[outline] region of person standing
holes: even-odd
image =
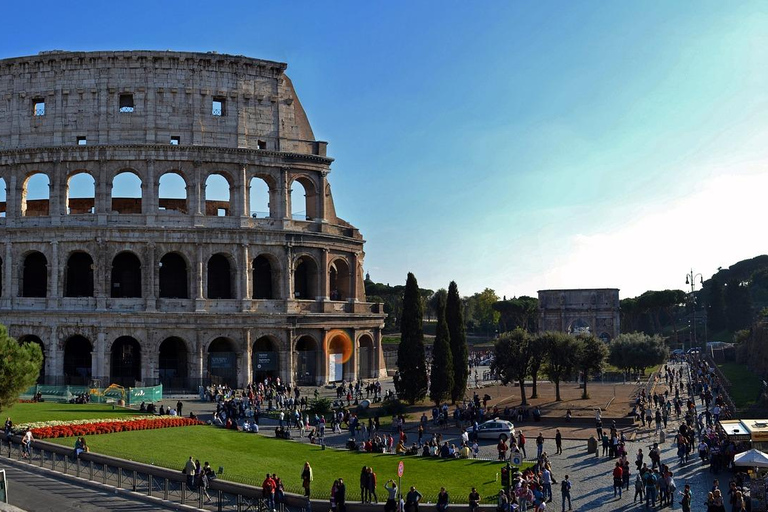
[[[468,497],[469,504],[469,508],[470,512],[476,512],[479,510],[479,506],[481,498],[475,487],[472,487]]]
[[[177,410],[177,414],[180,418],[183,414],[182,412],[183,404],[180,400],[179,400],[176,405],[177,405],[176,410]]]
[[[437,507],[438,512],[446,512],[449,502],[449,496],[445,488],[446,487],[441,487],[440,491],[437,498],[436,509]]]
[[[618,497],[621,498],[622,496],[622,482],[623,470],[620,463],[616,462],[612,475],[613,475],[613,487],[614,497],[616,497],[618,492]]]
[[[682,512],[691,512],[691,506],[692,498],[689,484],[686,484],[684,488],[683,495],[681,500]]]
[[[525,445],[526,439],[521,429],[518,434],[518,442],[517,444],[519,448],[523,455],[523,457],[527,459],[527,455],[525,447]]]
[[[345,505],[346,497],[346,488],[343,479],[339,477],[338,482],[335,494],[336,507],[338,512],[346,512],[346,503]]]
[[[194,489],[195,469],[196,469],[193,457],[191,455],[185,465],[184,472],[187,478],[187,486],[190,490]]]
[[[552,486],[553,480],[551,472],[549,468],[549,464],[545,464],[541,474],[541,479],[543,498],[546,502],[547,501],[551,502],[553,497],[552,492]]]
[[[540,432],[536,439],[537,451],[537,458],[541,458],[543,451],[544,440],[543,433]]]
[[[572,510],[571,497],[570,490],[571,492],[571,482],[569,479],[569,475],[566,475],[561,483],[562,505],[562,511],[565,512],[565,507],[566,499],[568,502],[568,511]]]
[[[311,483],[313,479],[313,474],[312,469],[309,462],[306,461],[303,469],[301,474],[302,482],[302,486],[304,490],[304,496],[310,497],[310,491]]]
[[[364,503],[370,503],[368,480],[368,470],[367,466],[363,466],[361,471],[360,478],[361,502]]]
[[[385,512],[395,512],[397,508],[397,501],[396,503],[398,489],[397,485],[394,480],[390,479],[384,485],[385,490],[388,492],[387,502],[385,504]]]
[[[416,488],[415,486],[411,486],[410,491],[406,494],[405,512],[418,512],[419,508],[419,503],[422,498],[422,496]]]
[[[376,479],[377,479],[376,473],[374,472],[372,467],[368,467],[368,488],[369,504],[371,501],[371,497],[374,503],[378,503],[378,500],[376,492],[377,483]]]
[[[267,507],[268,511],[275,512],[275,490],[276,486],[274,481],[268,472],[265,479],[262,484],[262,494],[263,498],[267,500]]]
[[[555,441],[556,443],[556,454],[561,454],[563,453],[562,448],[562,435],[559,429],[556,429]]]

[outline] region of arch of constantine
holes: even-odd
[[[196,390],[198,385],[217,382],[238,386],[270,376],[301,384],[378,377],[384,370],[381,341],[384,313],[381,305],[365,301],[363,282],[363,238],[356,228],[336,216],[328,178],[332,159],[326,156],[326,142],[317,142],[283,63],[227,55],[143,51],[139,52],[44,52],[37,56],[0,60],[0,320],[18,340],[39,342],[46,357],[41,381],[52,384],[82,384],[94,379],[126,385],[162,385],[173,390]]]
[[[581,332],[590,333],[607,342],[620,335],[620,306],[618,289],[570,289],[568,290],[542,290],[538,292],[539,306],[539,331],[556,331],[577,334]]]

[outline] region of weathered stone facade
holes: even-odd
[[[571,333],[586,331],[606,341],[610,341],[620,334],[620,312],[619,289],[572,289],[570,290],[542,290],[538,292],[539,306],[539,330],[544,331],[557,331]]]
[[[333,380],[376,377],[385,370],[380,341],[384,315],[380,305],[365,302],[363,282],[363,240],[358,230],[336,216],[328,178],[332,159],[326,157],[326,143],[316,140],[283,64],[229,55],[143,51],[78,53],[48,52],[36,56],[0,60],[0,179],[0,234],[0,320],[15,337],[43,345],[46,383],[112,382],[151,385],[161,382],[173,389],[192,389],[210,381],[240,385],[272,375],[288,382],[321,383]],[[70,197],[70,180],[84,174],[93,179],[93,197]],[[228,200],[207,198],[208,180],[217,175],[227,181]],[[140,179],[140,197],[122,197],[115,178]],[[31,179],[48,179],[49,197],[28,199],[27,188]],[[305,189],[305,216],[292,215],[291,192],[296,186]],[[251,202],[251,187],[268,189],[269,202],[262,214]],[[181,196],[164,196],[162,178],[181,182]]]

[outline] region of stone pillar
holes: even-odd
[[[142,281],[146,284],[146,288],[143,286],[141,287],[145,289],[142,294],[146,297],[146,311],[156,311],[156,289],[155,282],[157,269],[156,258],[156,248],[154,242],[149,242],[146,247],[146,258],[147,264],[145,268],[142,268]]]
[[[318,209],[316,222],[328,223],[327,216],[327,203],[328,199],[326,195],[327,179],[328,171],[323,170],[320,174],[319,181],[318,199],[317,204]]]
[[[62,178],[66,181],[67,177],[61,175],[62,168],[61,163],[57,161],[50,167],[51,171],[49,174],[49,214],[52,225],[59,225],[61,221],[61,216],[67,214],[67,188],[66,183],[62,184]]]
[[[18,169],[14,167],[11,173],[7,178],[6,211],[6,217],[9,219],[16,219],[21,216],[21,203],[23,190],[19,185],[16,173]]]
[[[191,376],[197,380],[201,384],[203,383],[205,367],[204,362],[203,342],[199,339],[199,334],[197,334],[194,345],[195,349],[194,353],[190,354],[190,358],[192,363],[192,369]]]
[[[3,260],[3,281],[2,298],[7,301],[3,304],[10,306],[10,302],[14,295],[13,291],[13,269],[14,265],[12,247],[12,243],[10,240],[6,240],[5,245],[5,254]]]
[[[284,280],[284,284],[287,288],[284,297],[288,300],[295,300],[293,283],[294,281],[294,267],[292,246],[289,242],[286,246],[286,271]]]
[[[349,302],[358,302],[358,294],[360,293],[358,276],[361,271],[359,268],[360,252],[354,252],[351,257],[349,268],[349,278],[348,280],[350,288],[349,293]]]
[[[94,263],[94,294],[96,298],[96,308],[101,311],[105,310],[107,298],[111,296],[111,263],[107,258],[107,248],[103,239],[100,236],[97,240],[97,246],[96,257]]]
[[[246,311],[250,309],[252,293],[252,282],[249,257],[249,246],[245,243],[241,245],[241,257],[240,272],[238,281],[240,284],[240,289],[238,292],[238,298],[240,298],[242,302],[242,310]]]
[[[329,289],[330,285],[329,272],[329,250],[324,248],[322,251],[320,261],[320,268],[318,268],[319,288],[316,300],[327,301],[329,300]]]
[[[348,381],[355,381],[358,377],[359,361],[358,338],[358,334],[357,330],[352,330],[351,339],[352,349],[352,353],[350,357],[350,362],[348,372],[345,372],[345,379]]]
[[[65,341],[58,339],[57,326],[52,326],[50,336],[48,343],[50,347],[50,354],[51,360],[48,365],[46,375],[51,377],[60,378],[64,375],[64,357]],[[57,384],[61,384],[61,382],[54,382]]]
[[[295,358],[296,354],[293,349],[295,333],[294,329],[290,328],[285,331],[285,335],[287,336],[287,343],[283,345],[284,350],[280,352],[280,371],[281,379],[286,383],[290,383],[293,387],[295,384],[296,371],[295,368],[296,363]]]
[[[106,165],[101,161],[98,166],[94,177],[96,181],[95,186],[95,192],[96,196],[94,201],[98,224],[102,225],[106,224],[106,217],[111,211],[111,192],[112,184],[107,175]]]
[[[252,345],[250,331],[249,329],[243,329],[243,336],[244,346],[239,355],[239,360],[241,357],[242,364],[238,363],[238,384],[244,387],[253,380],[251,359],[252,355]]]
[[[289,168],[283,166],[280,170],[280,178],[278,184],[277,196],[276,201],[272,196],[272,192],[270,192],[270,211],[273,212],[273,204],[277,218],[286,220],[291,219],[291,213],[290,196],[291,192],[289,184]]]
[[[58,298],[60,297],[59,288],[59,265],[58,242],[55,240],[50,242],[51,246],[51,264],[49,272],[48,309],[55,309],[58,304]]]
[[[247,218],[249,214],[248,213],[247,200],[246,193],[247,189],[246,182],[247,165],[241,165],[237,168],[237,172],[233,173],[234,179],[232,186],[233,189],[230,198],[231,215]]]
[[[146,179],[142,181],[142,213],[147,216],[146,221],[148,225],[154,225],[154,218],[158,211],[159,206],[156,181],[155,176],[155,161],[152,159],[146,159]]]
[[[203,252],[203,248],[201,244],[197,244],[195,268],[195,291],[196,311],[204,311],[205,309],[204,289]]]
[[[107,358],[107,354],[111,354],[111,350],[107,350],[106,332],[100,331],[97,335],[92,354],[92,376],[100,378],[109,378],[109,365],[110,361]],[[108,385],[109,383],[102,382],[102,385]]]
[[[190,213],[192,213],[194,217],[200,217],[206,214],[204,206],[205,202],[205,185],[202,181],[202,162],[197,160],[193,161],[193,182],[192,193],[189,199],[190,201]],[[197,220],[195,224],[200,223]]]

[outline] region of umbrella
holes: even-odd
[[[741,466],[768,467],[768,454],[765,453],[756,449],[751,449],[751,450],[737,454],[734,458],[734,465]]]

